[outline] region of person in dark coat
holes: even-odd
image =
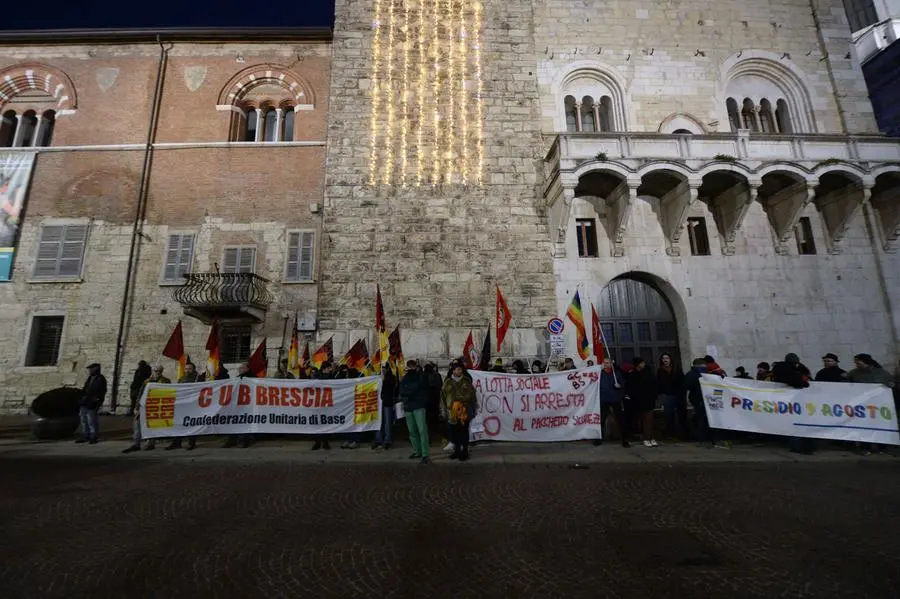
[[[228,448],[238,446],[242,448],[247,448],[250,446],[252,435],[248,433],[243,434],[231,435],[226,436],[226,441],[223,447]],[[256,378],[250,368],[248,363],[241,363],[239,369],[238,378],[242,380],[246,378]]]
[[[735,378],[740,379],[745,379],[752,380],[752,377],[747,373],[746,368],[742,366],[738,366],[735,370],[736,374]]]
[[[653,416],[657,399],[656,386],[656,381],[643,358],[637,357],[632,362],[635,370],[626,378],[625,393],[631,398],[640,414],[642,429],[643,444],[647,447],[656,447],[659,443],[654,439],[653,422]]]
[[[840,368],[838,356],[832,353],[828,353],[822,358],[824,367],[816,373],[814,380],[818,382],[849,382],[847,372]]]
[[[600,391],[601,417],[601,434],[605,434],[607,419],[612,410],[621,440],[622,447],[629,447],[627,423],[623,409],[623,389],[624,381],[623,374],[614,367],[611,359],[604,359],[599,384]],[[603,439],[594,439],[593,445],[597,446],[602,445]]]
[[[434,363],[427,363],[424,368],[424,374],[427,390],[426,421],[430,435],[441,435],[440,407],[442,390],[444,380]]]
[[[398,385],[397,378],[392,371],[387,361],[382,367],[382,385],[381,389],[382,411],[382,417],[381,428],[376,433],[376,437],[371,449],[377,449],[382,448],[386,450],[391,449],[393,437],[392,433],[395,416],[395,407],[398,396]]]
[[[772,369],[773,381],[798,389],[808,388],[811,374],[808,368],[800,362],[799,357],[793,353],[787,353],[783,362],[774,363]],[[815,445],[812,439],[799,437],[792,437],[789,443],[791,452],[811,455],[815,450]]]
[[[321,367],[321,369],[314,374],[313,378],[321,380],[327,380],[336,379],[332,362],[324,362]],[[328,438],[325,436],[314,436],[314,443],[310,450],[315,451],[320,449],[330,450],[330,444]]]
[[[687,414],[684,381],[684,375],[679,365],[675,363],[674,359],[670,353],[663,353],[660,358],[657,374],[657,391],[664,409],[667,433],[674,437],[677,429],[678,437],[687,438]]]
[[[709,425],[708,417],[704,400],[700,381],[703,374],[707,373],[707,361],[703,358],[698,358],[693,361],[691,370],[685,376],[685,386],[688,394],[688,398],[694,410],[694,423],[696,439],[699,443],[706,445],[714,445],[714,435],[713,430]]]
[[[144,383],[152,375],[152,370],[149,364],[145,360],[140,360],[134,374],[130,387],[130,405],[128,415],[134,415],[136,405],[142,391]]]
[[[96,444],[99,439],[99,410],[103,403],[107,392],[107,382],[101,371],[101,366],[97,363],[92,363],[87,368],[89,374],[84,384],[82,396],[79,402],[79,414],[83,436],[75,442],[82,443]]]
[[[429,464],[429,437],[426,422],[426,410],[428,398],[427,382],[424,373],[415,360],[408,360],[407,365],[407,372],[400,383],[399,396],[403,404],[412,450],[411,459],[420,459],[423,464]]]

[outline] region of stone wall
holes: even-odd
[[[357,337],[366,336],[374,325],[375,282],[380,282],[389,328],[400,325],[406,356],[444,360],[460,354],[469,328],[483,331],[494,318],[494,284],[502,288],[513,316],[512,329],[502,355],[536,355],[547,350],[542,330],[553,309],[553,281],[547,227],[540,208],[541,141],[533,39],[533,17],[530,2],[485,1],[482,36],[484,99],[484,186],[403,187],[368,186],[369,128],[374,2],[336,1],[331,111],[326,176],[326,201],[319,339],[335,334],[336,352],[345,349]]]
[[[237,243],[257,245],[257,273],[271,281],[267,289],[275,296],[264,323],[253,327],[252,347],[267,336],[270,363],[274,369],[287,318],[292,323],[296,311],[314,321],[318,296],[316,282],[283,284],[287,246],[286,232],[292,229],[319,230],[323,197],[326,124],[330,55],[329,44],[178,44],[172,47],[150,175],[146,219],[139,242],[133,301],[126,331],[119,401],[127,403],[130,378],[138,359],[161,363],[174,375],[175,363],[159,355],[179,317],[183,321],[186,349],[202,370],[208,327],[182,314],[181,306],[172,298],[173,286],[161,282],[167,238],[171,232],[196,234],[192,267],[195,272],[212,272],[222,262],[223,246]],[[0,68],[24,62],[46,64],[67,74],[78,93],[77,111],[59,118],[51,148],[39,148],[11,282],[0,284],[0,357],[0,411],[20,411],[39,393],[59,385],[82,385],[87,363],[99,361],[112,384],[112,371],[152,89],[155,82],[158,45],[35,47],[4,49]],[[217,98],[234,75],[253,64],[280,64],[301,75],[316,92],[315,108],[298,114],[294,144],[227,144],[230,112],[216,109]],[[81,282],[35,282],[31,280],[41,226],[65,222],[90,225]],[[63,314],[66,319],[57,367],[24,367],[31,317],[43,314]]]
[[[597,299],[604,286],[615,277],[649,275],[672,305],[678,326],[680,351],[686,366],[693,357],[706,355],[708,346],[716,346],[722,365],[731,372],[740,364],[752,372],[758,362],[782,359],[786,352],[797,352],[810,368],[819,365],[819,357],[830,351],[839,355],[845,368],[851,367],[854,353],[870,353],[885,364],[894,364],[900,352],[900,333],[896,299],[898,295],[897,254],[874,253],[866,218],[861,213],[846,234],[842,254],[828,255],[825,230],[816,208],[810,204],[802,215],[810,218],[818,255],[799,255],[793,245],[788,256],[777,255],[770,224],[760,204],[753,204],[735,241],[735,256],[721,256],[719,236],[711,214],[703,202],[691,210],[691,216],[705,216],[712,251],[710,256],[692,256],[686,234],[681,240],[681,257],[669,257],[657,214],[657,200],[640,196],[632,212],[624,257],[611,258],[608,248],[612,245],[604,227],[598,227],[600,258],[577,258],[574,219],[598,217],[590,203],[576,198],[570,219],[567,259],[556,260],[558,311],[563,314],[575,290],[580,288],[583,302]],[[570,355],[575,355],[575,337],[567,336]]]
[[[766,57],[801,77],[808,89],[816,115],[819,133],[857,133],[877,131],[861,71],[855,60],[844,58],[850,50],[850,33],[840,0],[817,0],[814,7],[822,29],[819,33],[808,0],[728,2],[685,1],[670,5],[624,2],[602,3],[561,0],[535,0],[535,41],[544,131],[559,131],[553,120],[560,113],[559,81],[575,64],[594,65],[621,78],[627,95],[628,130],[635,131],[657,131],[666,118],[676,113],[693,115],[711,132],[729,130],[723,88],[726,62],[749,56],[751,51],[764,52]]]

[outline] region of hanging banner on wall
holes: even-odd
[[[892,390],[886,386],[874,384],[829,383],[812,382],[807,389],[794,389],[781,384],[740,379],[724,378],[712,375],[703,375],[701,385],[710,425],[715,428],[781,435],[900,445],[900,437]]]
[[[21,219],[35,159],[35,153],[31,152],[9,151],[0,151],[0,281],[9,281],[11,273]]]
[[[601,438],[599,384],[603,369],[599,367],[531,375],[518,375],[471,370],[479,409],[470,426],[470,433],[475,440],[521,441],[532,442],[554,442]]]
[[[200,435],[263,433],[324,435],[378,430],[380,426],[381,402],[380,398],[381,376],[363,378],[326,380],[291,380],[259,378],[236,379],[186,384],[147,384],[141,399],[141,431],[144,438],[178,437]]]

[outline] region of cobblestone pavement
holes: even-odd
[[[522,597],[614,597],[648,599],[818,597],[898,597],[900,564],[897,554],[900,517],[900,479],[897,461],[872,462],[745,464],[605,464],[577,470],[564,465],[512,465],[458,464],[439,468],[419,465],[299,465],[285,462],[255,463],[187,462],[8,457],[0,461],[0,596],[4,599],[59,598],[253,598]]]

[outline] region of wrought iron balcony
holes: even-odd
[[[174,291],[173,298],[182,305],[185,315],[196,318],[208,325],[215,318],[226,321],[263,322],[267,310],[274,298],[267,288],[268,280],[253,273],[190,273],[184,275],[185,284]]]

